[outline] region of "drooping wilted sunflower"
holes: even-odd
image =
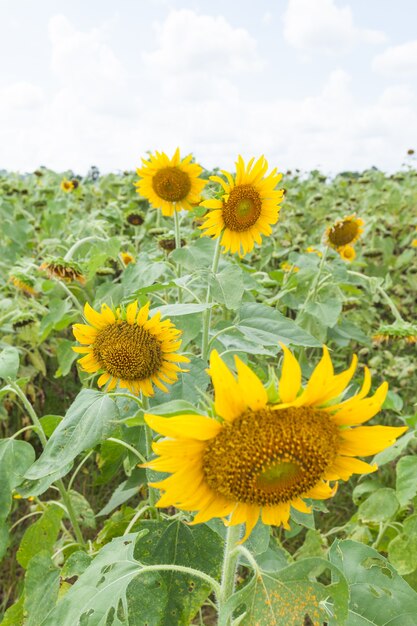
[[[133,212],[129,212],[126,217],[127,222],[132,225],[135,226],[139,226],[143,224],[144,222],[144,218],[142,214]]]
[[[23,273],[19,272],[14,274],[10,276],[9,281],[18,289],[27,295],[31,296],[35,296],[37,293],[35,287],[35,283],[33,279]]]
[[[176,329],[170,320],[161,321],[159,312],[149,319],[149,302],[138,310],[138,301],[128,304],[124,312],[119,308],[114,311],[103,303],[100,313],[96,311],[86,302],[84,309],[84,315],[89,324],[74,324],[73,329],[74,336],[84,346],[72,348],[74,351],[85,355],[78,361],[84,371],[91,373],[102,372],[97,383],[99,387],[108,384],[107,391],[111,391],[118,384],[134,393],[141,393],[146,396],[154,395],[153,384],[163,391],[169,392],[164,383],[172,384],[178,380],[178,372],[184,371],[176,364],[190,361],[187,357],[175,353],[181,346],[180,331]]]
[[[351,262],[356,258],[356,253],[354,247],[350,245],[346,245],[341,247],[337,250],[340,256],[344,261]]]
[[[392,341],[398,341],[402,340],[409,344],[413,344],[417,343],[417,326],[413,324],[403,321],[402,322],[398,320],[392,324],[380,326],[377,332],[373,337],[373,341],[376,343],[380,343]]]
[[[327,245],[338,251],[339,249],[349,245],[352,246],[359,238],[363,231],[364,221],[356,216],[356,214],[350,214],[352,215],[346,216],[342,219],[338,219],[334,224],[326,229],[325,236],[325,241]]]
[[[221,243],[224,252],[230,251],[233,253],[237,252],[241,256],[253,250],[255,243],[262,244],[261,235],[269,236],[272,232],[271,225],[278,221],[280,206],[284,194],[283,190],[277,190],[276,187],[282,177],[275,169],[267,175],[268,164],[263,155],[255,162],[253,157],[246,166],[240,154],[236,163],[236,174],[234,178],[226,171],[221,171],[226,180],[218,176],[211,176],[210,180],[218,183],[222,186],[224,193],[220,199],[211,199],[203,201],[200,205],[211,210],[203,217],[204,221],[199,228],[204,231],[201,236],[209,236],[215,238],[222,236]]]
[[[385,382],[370,397],[371,376],[366,367],[362,389],[348,400],[341,397],[355,372],[357,359],[355,355],[348,370],[336,375],[327,348],[323,346],[323,357],[313,372],[306,387],[302,389],[300,365],[289,349],[282,345],[284,359],[279,385],[280,404],[268,404],[267,392],[254,372],[236,356],[237,379],[214,350],[211,355],[210,371],[215,393],[214,408],[221,421],[201,415],[182,415],[170,418],[145,414],[146,423],[166,438],[154,443],[153,448],[158,457],[146,464],[153,470],[172,473],[169,477],[152,485],[164,492],[158,503],[160,507],[173,506],[189,511],[197,511],[194,523],[205,522],[214,517],[230,516],[228,524],[246,523],[246,540],[260,516],[265,524],[288,526],[291,507],[302,512],[311,511],[304,499],[327,499],[335,493],[337,485],[329,486],[331,481],[346,480],[353,474],[365,474],[376,470],[376,465],[371,465],[355,457],[372,455],[391,445],[408,428],[379,426],[360,426],[378,413],[385,399],[388,386]]]
[[[74,186],[73,182],[64,178],[61,182],[60,185],[61,190],[65,192],[66,193],[70,192],[74,190]]]
[[[50,278],[56,278],[65,282],[69,282],[76,281],[83,285],[86,283],[86,279],[82,272],[81,268],[78,263],[71,261],[67,261],[62,258],[57,258],[55,259],[47,259],[40,265],[39,269],[46,272]]]
[[[135,185],[139,194],[148,199],[153,207],[161,210],[164,216],[172,216],[175,210],[191,210],[193,204],[199,203],[202,190],[207,182],[199,177],[203,170],[199,165],[191,162],[192,154],[181,160],[179,147],[174,155],[171,159],[164,153],[155,152],[155,155],[150,155],[149,160],[142,159],[143,167],[137,169],[137,174],[141,178]]]

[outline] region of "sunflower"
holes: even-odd
[[[75,187],[73,181],[68,180],[64,178],[61,182],[60,185],[61,190],[65,192],[66,193],[73,191]]]
[[[187,357],[175,353],[180,347],[182,341],[178,339],[181,332],[175,328],[170,320],[161,321],[159,311],[148,320],[150,302],[138,310],[138,302],[134,301],[123,311],[119,308],[114,311],[103,303],[100,314],[86,302],[84,309],[84,316],[89,324],[74,324],[73,329],[74,336],[84,346],[72,348],[74,351],[85,355],[79,361],[83,370],[90,373],[102,372],[97,384],[100,387],[108,383],[107,391],[111,391],[118,384],[134,393],[142,392],[145,397],[154,395],[153,384],[163,391],[169,392],[163,382],[171,384],[178,380],[178,372],[184,371],[176,364],[190,361]]]
[[[211,355],[210,369],[215,395],[214,408],[220,420],[200,415],[182,415],[170,418],[145,414],[147,424],[166,438],[154,443],[153,448],[158,457],[148,462],[147,467],[162,472],[169,472],[171,476],[151,485],[164,492],[158,503],[159,507],[175,506],[186,511],[198,511],[193,523],[206,522],[212,518],[230,516],[227,525],[246,524],[245,539],[249,536],[260,515],[264,524],[288,527],[291,508],[307,513],[311,510],[305,499],[327,499],[336,492],[337,482],[332,487],[328,482],[348,479],[353,474],[367,474],[378,468],[354,457],[372,455],[391,445],[408,428],[380,426],[356,426],[369,420],[379,412],[386,396],[388,385],[384,382],[372,396],[368,396],[371,384],[369,369],[365,368],[363,386],[357,394],[347,399],[342,397],[356,369],[356,355],[348,369],[335,376],[327,347],[323,346],[323,355],[304,390],[301,386],[301,367],[291,351],[281,344],[284,354],[283,366],[279,383],[279,404],[268,404],[267,392],[254,372],[236,356],[236,378],[214,350]]]
[[[309,246],[306,248],[306,252],[310,254],[316,254],[320,259],[322,256],[322,252],[314,247],[313,246]]]
[[[272,232],[271,225],[278,221],[280,206],[284,194],[283,190],[277,190],[276,187],[282,177],[275,168],[267,177],[268,163],[262,155],[255,163],[253,157],[246,166],[240,154],[236,163],[236,175],[234,179],[230,173],[222,170],[225,180],[218,176],[211,176],[210,180],[218,183],[222,186],[224,193],[220,199],[210,199],[202,202],[201,206],[211,209],[203,218],[204,222],[199,228],[204,231],[202,235],[218,238],[222,235],[221,244],[225,252],[229,251],[233,253],[238,252],[240,256],[252,251],[255,243],[262,244],[261,235],[269,236]]]
[[[288,262],[282,262],[280,265],[280,269],[287,273],[291,272],[295,273],[299,272],[300,268],[299,267]]]
[[[121,251],[120,256],[124,265],[126,266],[131,263],[135,263],[135,257],[131,254],[128,252],[122,252]]]
[[[340,256],[344,261],[351,262],[355,259],[356,255],[356,253],[354,247],[350,245],[346,245],[341,247],[337,250]]]
[[[35,296],[37,293],[35,288],[35,284],[32,278],[29,277],[22,273],[17,273],[10,276],[9,281],[18,289],[27,295],[31,296]]]
[[[126,217],[126,221],[130,224],[134,226],[139,226],[143,224],[144,222],[144,218],[142,214],[133,212],[129,212]]]
[[[151,155],[149,160],[142,159],[143,167],[136,169],[137,173],[141,178],[135,185],[139,194],[148,199],[154,208],[159,208],[164,216],[172,216],[175,210],[192,210],[192,205],[199,202],[202,191],[207,182],[199,177],[203,169],[195,163],[191,163],[192,154],[181,160],[179,147],[174,155],[171,159],[164,153],[156,152],[155,156]]]
[[[332,226],[328,227],[325,233],[325,240],[327,245],[338,251],[341,248],[354,243],[358,240],[363,231],[364,221],[356,216],[356,214],[352,214],[336,221]]]
[[[47,259],[40,265],[39,269],[45,271],[50,278],[56,278],[65,282],[69,282],[76,281],[83,285],[87,282],[78,263],[71,261],[67,261],[62,258],[57,258],[55,259]]]
[[[373,337],[373,341],[378,344],[385,342],[402,340],[409,344],[413,344],[417,343],[417,325],[412,324],[405,321],[400,321],[398,320],[392,324],[380,326],[377,332]]]

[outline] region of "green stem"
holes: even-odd
[[[318,269],[317,273],[308,292],[304,302],[300,308],[297,314],[295,322],[296,320],[297,322],[304,312],[309,301],[312,300],[314,301],[316,297],[320,278],[324,267],[327,254],[328,248],[326,247],[322,255]]]
[[[181,248],[181,240],[180,225],[179,214],[175,207],[174,209],[174,216],[175,238],[175,246],[177,250]],[[178,302],[181,303],[182,301],[182,288],[178,286]],[[178,278],[182,277],[181,276],[181,267],[180,263],[177,263],[177,270]]]
[[[391,298],[387,293],[380,285],[376,285],[376,289],[380,294],[388,305],[393,315],[398,322],[404,323],[405,321],[398,309]],[[360,277],[367,281],[371,284],[372,278],[358,272],[350,270],[348,270],[348,274]]]
[[[153,431],[145,422],[145,435],[146,457],[149,462],[152,453]],[[159,514],[156,508],[157,497],[157,493],[155,489],[148,485],[148,493],[149,505],[155,509],[157,513],[158,518]],[[149,408],[149,402],[148,397],[142,396],[142,406],[145,413]]]
[[[83,313],[83,308],[76,297],[64,283],[57,279],[55,279],[55,282],[60,285],[70,298],[77,309],[82,313]]]
[[[107,239],[97,236],[89,236],[84,238],[83,238],[74,243],[72,247],[68,250],[64,257],[64,260],[67,261],[71,260],[76,250],[82,245],[87,242],[96,240],[99,241],[107,241]]]
[[[217,597],[218,607],[218,622],[219,626],[230,626],[230,621],[226,612],[225,607],[227,601],[234,592],[235,584],[235,578],[239,555],[239,551],[235,549],[240,537],[241,525],[239,525],[229,526],[227,532],[225,545],[220,590]]]
[[[24,393],[17,384],[12,381],[8,381],[8,386],[19,398],[27,411],[33,423],[40,440],[44,449],[47,443],[47,439],[38,416]],[[56,483],[56,484],[66,508],[72,526],[77,540],[83,547],[85,544],[84,539],[74,510],[71,501],[70,497],[61,478]]]
[[[121,445],[133,453],[141,462],[142,463],[146,463],[146,460],[141,453],[132,446],[126,442],[117,438],[109,437],[106,441],[111,441],[120,445]]]
[[[211,307],[208,307],[203,313],[202,320],[203,324],[202,337],[202,359],[206,360],[208,355],[209,337],[210,326],[211,318]],[[218,238],[217,241],[211,269],[211,273],[212,275],[217,273],[220,257],[220,238]],[[212,301],[211,294],[211,287],[210,282],[208,284],[206,298],[206,304],[210,305]]]

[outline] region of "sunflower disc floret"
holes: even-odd
[[[359,238],[363,231],[364,221],[355,214],[350,215],[338,220],[331,226],[327,228],[325,235],[326,244],[334,249],[338,251],[345,249],[349,246],[351,247]]]
[[[113,390],[117,384],[135,393],[142,393],[146,396],[154,395],[153,384],[166,393],[168,390],[164,383],[172,384],[178,380],[178,372],[185,371],[177,364],[188,362],[189,358],[175,353],[181,346],[180,331],[176,329],[170,320],[161,321],[159,312],[149,319],[149,302],[138,310],[138,301],[127,305],[126,312],[119,308],[114,311],[104,304],[99,314],[87,303],[84,309],[84,315],[89,324],[74,324],[73,329],[75,337],[84,346],[72,348],[77,352],[85,355],[79,361],[83,370],[91,373],[102,372],[97,383],[99,387],[107,384],[107,391]]]
[[[258,377],[239,358],[235,357],[237,376],[232,373],[215,351],[211,353],[210,370],[215,396],[214,407],[219,419],[201,415],[182,415],[170,418],[153,415],[145,415],[146,422],[165,438],[152,445],[157,457],[146,464],[149,468],[172,475],[152,485],[163,492],[157,506],[172,506],[196,513],[193,523],[201,523],[216,517],[229,517],[227,524],[246,524],[246,539],[260,516],[265,524],[289,526],[291,508],[304,512],[312,511],[305,499],[326,499],[335,494],[338,480],[348,480],[352,474],[364,474],[375,471],[377,467],[355,457],[372,455],[391,445],[408,428],[380,426],[367,427],[360,425],[377,415],[384,401],[388,387],[385,382],[370,396],[371,377],[366,367],[362,388],[348,399],[341,399],[355,372],[357,363],[356,356],[348,369],[336,375],[327,348],[323,347],[323,356],[304,389],[301,384],[301,367],[289,349],[281,344],[284,354],[283,366],[279,383],[279,403],[269,404],[266,391]]]

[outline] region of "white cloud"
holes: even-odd
[[[390,77],[411,77],[417,75],[417,40],[413,40],[400,45],[388,47],[385,51],[375,57],[372,64],[373,69],[380,74]]]
[[[386,42],[386,35],[380,31],[361,28],[355,25],[351,8],[347,5],[338,7],[333,0],[289,0],[284,17],[284,37],[289,44],[299,50],[307,53],[316,51],[328,53],[343,52],[349,50],[358,42],[364,42],[374,44]]]
[[[0,89],[0,106],[7,107],[13,110],[24,110],[31,111],[41,106],[44,101],[44,94],[42,89],[38,86],[28,82],[22,81],[18,81]]]

